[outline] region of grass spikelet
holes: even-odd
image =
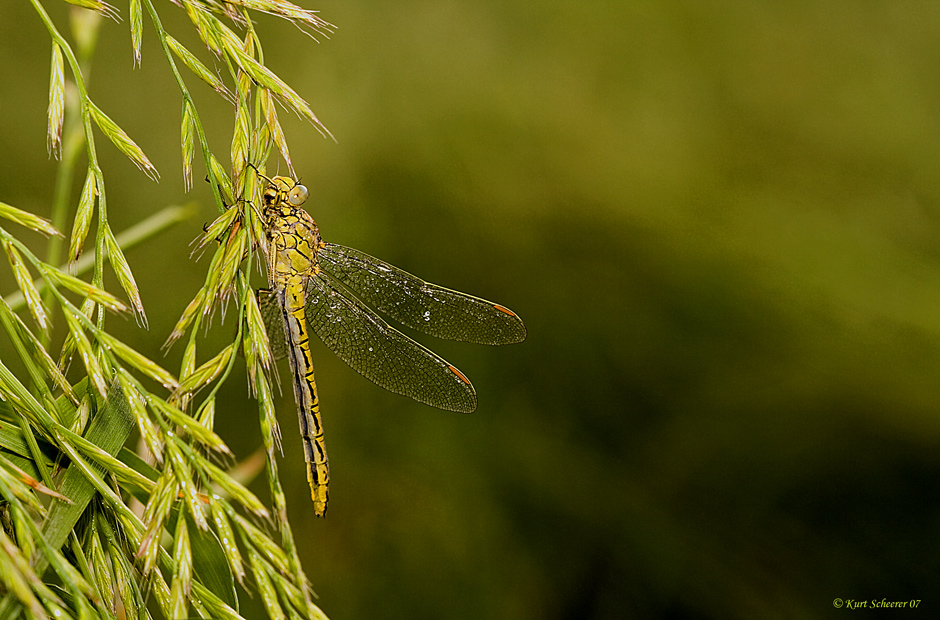
[[[237,108],[236,115],[235,132],[234,130],[231,148],[231,157],[233,173],[234,178],[238,179],[241,175],[247,164],[251,132],[251,120],[250,111],[246,102],[240,102]]]
[[[145,400],[135,384],[125,372],[121,371],[116,374],[120,383],[140,432],[143,441],[155,461],[159,464],[163,462],[164,442],[162,436],[148,414]]]
[[[182,4],[188,16],[193,24],[196,28],[199,35],[210,51],[218,56],[222,56],[223,50],[219,29],[219,22],[210,14],[206,8],[195,2],[183,1]]]
[[[102,398],[106,398],[108,383],[101,366],[87,337],[82,328],[79,320],[75,318],[71,312],[65,310],[64,314],[70,333],[91,381]]]
[[[292,22],[303,31],[309,33],[303,28],[307,28],[327,37],[335,30],[335,26],[319,17],[316,11],[304,9],[286,0],[229,0],[233,4],[239,5],[249,9],[263,12],[280,17]]]
[[[286,620],[286,615],[280,604],[277,592],[271,581],[270,568],[260,555],[249,547],[248,554],[249,563],[252,569],[258,589],[258,591],[269,617],[273,620]]]
[[[197,57],[178,41],[170,35],[166,35],[166,42],[172,51],[189,70],[220,94],[228,100],[234,103],[235,99],[232,93],[225,85],[217,74],[209,70]]]
[[[156,564],[160,554],[160,543],[165,523],[176,500],[179,489],[178,483],[172,471],[168,469],[157,479],[156,484],[145,507],[142,520],[147,526],[137,552],[137,557],[143,560],[143,574],[150,574]],[[171,445],[167,444],[167,453]]]
[[[206,447],[227,456],[231,456],[231,452],[221,438],[211,430],[173,405],[157,397],[152,397],[151,403],[168,421],[177,426]]]
[[[269,511],[254,493],[216,465],[207,461],[203,465],[213,485],[259,518],[267,519],[271,516]],[[228,516],[235,517],[234,512]]]
[[[224,500],[218,498],[210,503],[210,511],[212,520],[224,553],[235,577],[240,584],[244,584],[245,571],[242,556],[235,540],[235,535],[230,522],[223,507]]]
[[[98,334],[98,340],[119,358],[128,364],[152,379],[160,383],[169,390],[178,388],[178,382],[172,374],[122,341],[103,331]]]
[[[272,364],[272,360],[269,340],[258,303],[255,294],[247,295],[246,304],[246,325],[243,349],[244,350],[249,377],[250,390],[255,391],[256,377],[259,369],[263,372],[269,372]]]
[[[266,125],[279,151],[287,164],[290,176],[294,177],[296,176],[293,168],[286,137],[278,120],[275,106],[269,91],[262,89],[258,93]]]
[[[106,247],[109,259],[119,283],[127,295],[130,301],[139,325],[146,329],[149,325],[137,285],[129,265],[122,251],[111,231],[108,227],[105,231]]]
[[[213,154],[210,158],[211,174],[210,178],[214,178],[217,183],[222,196],[223,201],[227,204],[231,205],[235,201],[233,188],[231,180],[224,168]]]
[[[49,327],[48,314],[33,280],[26,267],[21,255],[14,245],[4,238],[0,238],[0,242],[7,254],[10,265],[19,288],[22,292],[27,305],[37,325],[45,332]]]
[[[134,57],[134,65],[140,67],[141,58],[142,30],[143,26],[141,0],[130,0],[129,5],[129,19],[131,31],[132,50]]]
[[[62,135],[65,113],[65,82],[63,53],[57,42],[53,41],[52,48],[52,56],[50,74],[50,82],[48,112],[47,149],[50,155],[57,159],[61,158]]]
[[[100,129],[111,142],[148,176],[155,181],[159,180],[159,173],[138,145],[130,138],[128,134],[95,105],[89,101],[88,103],[92,118]]]
[[[170,590],[170,618],[181,618],[186,616],[189,608],[189,601],[192,584],[192,553],[187,525],[187,520],[180,515],[176,524],[173,547],[174,569]]]
[[[69,243],[69,260],[72,264],[80,257],[94,214],[95,199],[98,194],[96,185],[97,181],[93,170],[89,169],[85,181],[75,216],[73,227]]]
[[[65,0],[66,2],[75,6],[92,10],[115,21],[115,22],[119,21],[119,14],[116,8],[109,4],[100,0]]]
[[[181,141],[184,188],[188,192],[192,186],[192,165],[195,149],[195,123],[190,105],[188,101],[184,99],[181,124]]]
[[[107,292],[89,283],[47,265],[41,264],[40,268],[43,275],[50,283],[60,285],[95,303],[102,305],[115,312],[124,312],[128,310],[127,306],[114,296]]]
[[[39,232],[47,237],[54,236],[62,237],[63,235],[46,219],[3,202],[0,202],[0,216],[32,230]]]
[[[187,306],[162,348],[167,351],[186,331],[195,319],[200,314],[203,307],[206,294],[205,288],[201,288],[191,302]]]
[[[308,119],[323,136],[336,140],[329,131],[315,115],[307,102],[302,98],[276,74],[243,51],[241,45],[232,42],[229,38],[222,39],[226,50],[240,68],[256,83],[281,99],[286,106],[292,109],[300,116]]]
[[[224,348],[221,352],[205,363],[184,379],[177,390],[177,393],[194,393],[207,385],[216,379],[222,372],[229,363],[236,347],[234,343]]]

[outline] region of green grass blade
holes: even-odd
[[[73,504],[57,501],[52,503],[48,515],[43,524],[42,532],[53,548],[61,547],[95,493],[94,487],[77,468],[69,468],[65,473],[60,492],[71,499]],[[128,404],[116,381],[110,389],[104,405],[90,423],[86,438],[110,454],[117,454],[132,431],[134,423]],[[41,557],[37,562],[36,571],[41,574],[46,566]],[[99,466],[92,464],[102,475],[105,471]]]

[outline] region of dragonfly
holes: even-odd
[[[407,327],[439,338],[479,344],[498,345],[522,342],[527,331],[520,317],[503,305],[427,282],[386,262],[355,249],[322,241],[317,223],[302,206],[310,195],[306,187],[288,176],[269,177],[262,198],[262,216],[267,232],[267,268],[269,288],[258,290],[258,299],[274,357],[289,360],[310,489],[316,515],[325,517],[329,495],[329,468],[309,341],[313,332],[330,350],[360,374],[385,389],[442,410],[469,413],[477,408],[477,395],[468,378],[453,365],[386,322],[379,313]]]

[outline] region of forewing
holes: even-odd
[[[376,314],[353,298],[346,296],[330,284],[326,275],[321,272],[309,278],[306,289],[306,318],[310,327],[331,350],[357,372],[385,389],[440,409],[469,413],[475,409],[477,402],[475,390],[466,378],[458,370],[443,359],[402,333],[391,327]]]
[[[319,265],[331,276],[356,293],[361,300],[371,307],[406,326],[440,338],[482,344],[507,344],[520,342],[526,338],[526,329],[520,318],[507,308],[486,300],[429,283],[388,263],[352,248],[328,243],[318,253]]]

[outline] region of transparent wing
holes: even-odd
[[[389,325],[371,310],[339,291],[329,283],[324,273],[310,277],[306,285],[305,316],[311,331],[315,332],[328,348],[357,372],[385,389],[440,409],[468,413],[475,410],[477,403],[475,390],[463,374],[445,360]],[[277,358],[285,357],[287,351],[280,309],[276,296],[269,290],[260,290],[258,296],[273,355]]]
[[[328,243],[318,251],[318,264],[335,279],[353,291],[368,305],[406,326],[440,338],[474,343],[495,345],[522,342],[526,336],[526,329],[521,319],[507,308],[483,299],[428,283],[415,276],[372,256],[348,247]]]
[[[442,358],[390,326],[375,313],[354,299],[345,296],[328,282],[326,275],[321,272],[309,278],[306,289],[306,319],[310,327],[331,350],[352,368],[381,387],[440,409],[469,413],[476,409],[477,402],[475,390],[464,375]]]
[[[257,296],[259,306],[268,337],[272,355],[276,359],[281,359],[287,356],[288,350],[285,335],[283,317],[279,302],[275,293],[272,289],[258,289]]]

